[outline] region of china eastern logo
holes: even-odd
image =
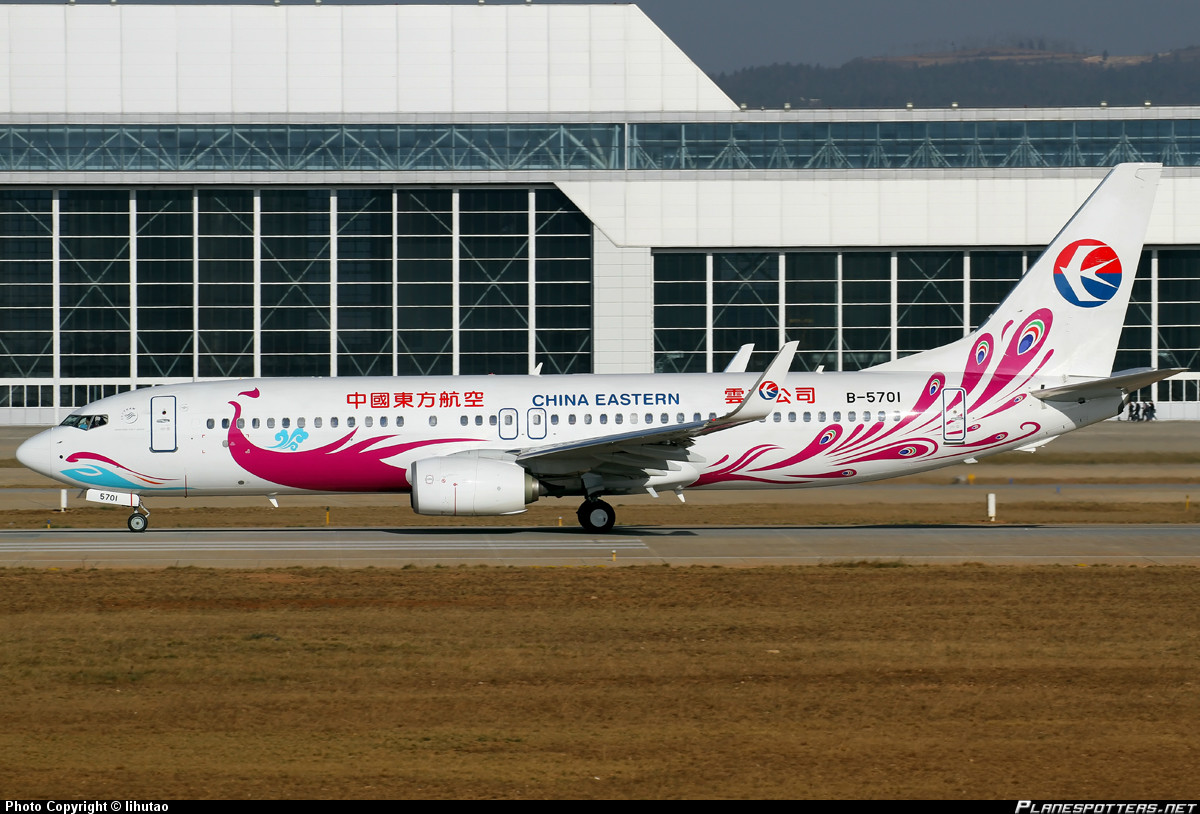
[[[1083,239],[1071,243],[1060,252],[1054,264],[1054,282],[1059,292],[1068,302],[1081,307],[1089,308],[1099,306],[1110,300],[1119,289],[1122,278],[1122,266],[1114,250],[1103,242],[1091,239]]]
[[[780,389],[778,385],[771,381],[764,381],[759,387],[759,395],[764,399],[770,401],[775,401],[779,398]]]

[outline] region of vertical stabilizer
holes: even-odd
[[[975,333],[949,345],[881,365],[874,369],[901,370],[960,370],[984,365],[993,354],[1020,356],[1037,353],[1040,374],[1104,377],[1111,373],[1160,173],[1161,164],[1122,164],[1111,170],[999,307]]]

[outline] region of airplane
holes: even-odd
[[[261,495],[278,507],[277,496],[291,494],[410,493],[412,510],[423,515],[503,515],[520,513],[541,497],[581,497],[577,517],[584,531],[599,534],[613,529],[617,515],[604,496],[672,492],[681,500],[689,489],[821,487],[865,482],[920,472],[1016,449],[1032,451],[1059,435],[1118,415],[1128,395],[1183,369],[1111,371],[1162,165],[1120,164],[1110,172],[988,319],[975,332],[945,346],[854,372],[790,372],[797,342],[787,342],[760,375],[746,372],[749,348],[743,348],[724,372],[708,374],[550,375],[393,378],[260,379],[196,382],[129,391],[95,401],[20,445],[16,456],[30,469],[86,491],[88,501],[132,507],[127,529],[140,533],[148,527],[147,496]]]

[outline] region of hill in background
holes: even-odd
[[[810,65],[776,64],[717,75],[713,79],[733,100],[753,108],[782,108],[786,102],[794,108],[880,108],[903,107],[910,102],[918,107],[1018,107],[1094,106],[1105,100],[1111,106],[1143,105],[1148,99],[1155,105],[1200,105],[1200,46],[1160,54],[1114,57],[1027,48],[981,48],[899,57],[857,59],[835,68]]]

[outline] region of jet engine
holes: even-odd
[[[537,500],[543,491],[540,483],[520,466],[510,462],[473,456],[447,456],[420,460],[413,463],[409,469],[412,508],[416,513],[426,515],[502,515],[524,512],[526,505]]]

